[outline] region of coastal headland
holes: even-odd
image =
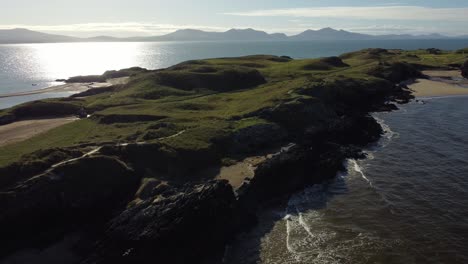
[[[112,78],[127,78],[125,83],[87,90],[68,98],[50,99],[26,103],[0,111],[0,132],[23,122],[48,118],[67,118],[76,114],[80,119],[36,134],[25,140],[0,146],[0,232],[7,243],[0,248],[0,257],[8,261],[16,261],[46,258],[58,247],[69,263],[173,263],[220,263],[225,248],[236,236],[257,223],[256,212],[265,204],[286,196],[298,189],[333,178],[348,158],[363,158],[362,148],[380,138],[384,130],[368,113],[395,110],[398,103],[406,103],[414,98],[412,88],[419,97],[429,86],[407,86],[408,80],[416,80],[416,84],[427,81],[462,87],[465,80],[455,72],[464,73],[467,59],[463,52],[432,52],[428,50],[405,51],[401,50],[367,49],[333,57],[297,60],[287,57],[263,55],[189,61],[161,70],[134,68],[109,72],[101,76],[82,76],[71,78],[68,82],[104,82]]]

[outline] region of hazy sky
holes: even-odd
[[[253,28],[271,32],[298,33],[306,29],[315,29],[330,27],[364,33],[378,34],[399,33],[410,33],[415,34],[436,32],[451,35],[468,35],[468,0],[411,0],[398,2],[394,1],[366,0],[347,1],[343,0],[289,0],[285,1],[273,0],[122,0],[0,0],[0,28],[9,28],[22,27],[46,32],[79,36],[111,35],[116,36],[158,35],[174,31],[181,28],[194,28],[215,31],[220,31],[232,28]]]

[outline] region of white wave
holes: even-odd
[[[299,223],[303,228],[309,235],[309,236],[314,237],[314,236],[310,228],[304,220],[303,215],[303,214],[298,211],[299,219]]]
[[[362,178],[368,182],[371,187],[373,187],[373,185],[372,183],[367,177],[360,166],[356,160],[352,159],[349,160],[349,161],[352,166],[353,170],[361,175]]]
[[[296,239],[292,239],[292,232],[297,231],[297,227],[295,227],[297,224],[293,216],[290,216],[290,219],[286,221],[286,247],[288,251],[295,260],[295,262],[301,263],[301,254],[295,249],[296,245],[295,244],[297,243]]]
[[[366,159],[370,160],[374,160],[375,158],[374,151],[369,150],[365,150],[364,152],[366,155]]]
[[[384,137],[389,140],[399,137],[399,133],[395,132],[391,129],[389,125],[386,124],[384,120],[375,116],[374,117],[375,119],[379,124],[382,128],[384,132]]]
[[[448,98],[452,98],[456,97],[454,98],[463,97],[468,97],[468,95],[443,95],[441,96],[424,97],[419,98],[425,100],[432,100]]]
[[[290,219],[286,221],[286,247],[291,257],[295,260],[293,263],[304,263],[304,258],[307,258],[318,245],[321,241],[319,237],[317,237],[306,222],[302,213],[301,214],[297,208],[297,215],[290,215]]]
[[[374,118],[377,122],[382,128],[383,132],[383,136],[376,145],[375,147],[386,147],[394,138],[398,138],[400,135],[399,133],[392,130],[389,125],[386,124],[384,120],[380,118],[375,115],[373,115]],[[372,149],[373,148],[369,149],[372,150]]]
[[[291,245],[290,240],[291,231],[290,220],[286,221],[286,245],[287,249],[290,253],[294,254],[296,253],[294,249]]]
[[[326,206],[330,195],[333,195],[347,192],[347,178],[350,173],[338,172],[336,176],[335,180],[327,183],[314,185],[292,195],[288,201],[283,219],[286,226],[286,248],[294,262],[303,263],[306,259],[308,263],[321,263],[316,261],[326,258],[320,248],[325,247],[337,235],[333,230],[323,229],[317,230],[312,228],[316,221],[320,222],[323,216],[320,210]],[[347,160],[345,164],[348,169],[356,172],[372,186],[371,182],[366,176],[356,160]]]

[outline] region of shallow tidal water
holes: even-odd
[[[395,112],[374,114],[386,130],[385,136],[375,145],[366,150],[369,158],[361,161],[351,160],[347,162],[348,172],[339,174],[336,179],[326,184],[316,185],[294,194],[284,206],[267,210],[262,215],[260,226],[240,239],[230,247],[226,259],[226,263],[468,263],[468,96],[426,99],[426,104],[412,103]]]

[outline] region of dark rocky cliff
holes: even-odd
[[[461,67],[462,76],[465,76],[463,77],[468,78],[468,59]]]
[[[114,101],[103,111],[94,114],[87,122],[102,128],[131,130],[133,126],[141,126],[159,136],[152,142],[148,133],[139,138],[141,130],[125,137],[121,135],[114,141],[87,142],[68,147],[56,148],[52,151],[37,151],[0,170],[4,175],[0,182],[0,230],[4,237],[0,257],[26,247],[46,247],[70,233],[79,233],[84,237],[73,246],[78,256],[75,263],[203,263],[207,261],[218,263],[223,254],[224,246],[238,234],[256,223],[256,213],[262,204],[309,185],[334,177],[343,167],[344,159],[363,157],[360,148],[379,139],[383,129],[368,113],[375,111],[395,109],[388,101],[406,102],[412,98],[410,92],[396,83],[405,78],[419,76],[420,72],[407,64],[386,64],[377,72],[362,78],[353,75],[318,78],[316,72],[304,79],[303,74],[307,74],[325,63],[331,71],[352,68],[338,57],[329,59],[312,60],[299,67],[297,80],[290,81],[290,74],[279,77],[277,72],[264,78],[265,72],[249,69],[244,62],[241,67],[221,65],[219,69],[206,68],[206,62],[191,62],[175,66],[166,71],[151,72],[132,80],[124,92],[124,99],[141,94],[141,90],[148,85],[152,90],[163,89],[174,97],[174,91],[184,96],[159,107],[154,97],[132,99],[128,105],[116,106]],[[225,181],[213,180],[214,174],[200,176],[200,171],[214,167],[219,169],[223,157],[245,157],[273,146],[293,143],[260,164],[255,171],[255,176],[236,191]],[[252,56],[248,60],[258,63],[280,67],[293,60],[269,56]],[[90,108],[104,108],[103,104],[113,99],[99,97]],[[220,105],[201,104],[200,99],[208,96]],[[121,144],[115,141],[128,140],[133,136],[150,142],[135,141]],[[51,110],[40,102],[31,104],[44,112]],[[29,115],[30,111],[20,107],[17,113]],[[271,99],[259,106],[260,101],[271,93]],[[240,98],[232,97],[235,91]],[[222,87],[224,81],[231,82]]]

